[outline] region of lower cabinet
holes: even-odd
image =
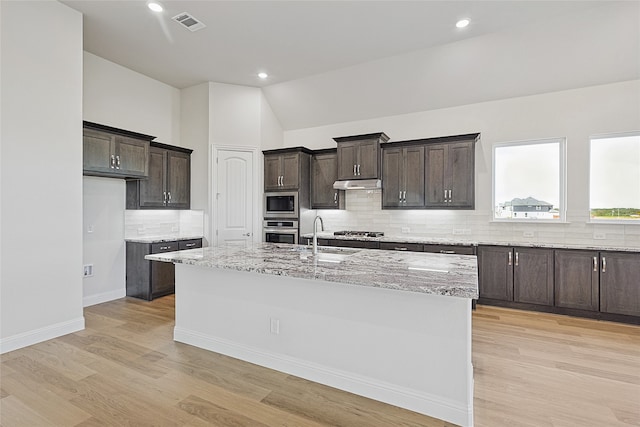
[[[612,252],[600,252],[600,311],[606,313],[636,316],[640,316],[640,254],[634,253]]]
[[[174,293],[175,289],[175,267],[173,263],[144,260],[145,255],[197,248],[202,247],[202,239],[186,240],[152,243],[126,242],[126,295],[133,297],[149,300]]]
[[[553,276],[554,268],[553,249],[489,246],[479,246],[478,251],[479,299],[490,299],[540,305],[553,305],[554,297],[554,289]]]
[[[539,309],[547,311],[635,323],[640,323],[640,253],[543,248],[505,247],[496,246],[478,246],[478,266],[480,303]]]

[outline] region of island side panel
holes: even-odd
[[[176,315],[175,340],[234,357],[465,426],[473,424],[473,390],[471,356],[471,301],[467,299],[287,277],[176,264]],[[278,333],[271,332],[275,320]]]

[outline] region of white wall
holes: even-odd
[[[2,70],[1,163],[2,236],[1,245],[0,352],[9,351],[84,328],[81,297],[82,293],[82,128],[82,15],[57,1],[41,2],[1,2],[1,66]],[[29,22],[29,30],[25,31],[24,22]]]
[[[172,87],[92,54],[84,51],[84,74],[83,119],[89,121],[136,132],[156,136],[156,141],[182,147],[180,135],[180,91]],[[94,264],[94,277],[84,279],[83,298],[85,306],[125,296],[125,252],[124,233],[125,181],[120,179],[84,177],[83,182],[84,205],[83,210],[84,235],[83,239],[84,249],[83,254],[84,262]],[[94,232],[88,233],[88,226],[93,226]]]
[[[336,147],[333,137],[385,131],[393,141],[480,132],[481,140],[476,147],[476,211],[381,211],[379,194],[347,192],[347,212],[322,212],[327,218],[324,223],[331,229],[346,227],[359,228],[372,228],[392,234],[400,234],[402,227],[410,227],[412,233],[436,237],[462,238],[468,240],[512,242],[537,242],[640,247],[640,227],[631,225],[602,225],[588,224],[589,135],[640,130],[640,80],[611,84],[415,113],[284,132],[284,146],[304,146],[314,149]],[[495,143],[548,137],[567,137],[568,224],[515,224],[491,223],[492,186],[492,147]],[[606,240],[593,240],[593,233],[605,233]],[[523,231],[534,231],[534,238],[523,238]],[[453,229],[469,231],[464,235],[453,235]]]

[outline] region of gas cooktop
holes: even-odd
[[[350,231],[346,230],[344,231],[336,231],[335,230],[334,235],[339,236],[346,236],[367,237],[380,237],[384,236],[384,232],[359,231]]]

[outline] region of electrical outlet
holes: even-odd
[[[606,239],[606,234],[604,233],[594,233],[593,235],[593,239],[598,240],[602,240]]]
[[[403,232],[401,233],[410,233],[410,227],[402,227],[401,231]]]
[[[470,235],[471,233],[471,229],[453,229],[452,234],[455,235]]]
[[[278,335],[280,332],[280,323],[279,319],[271,318],[270,321],[270,330],[271,334],[273,334]]]
[[[93,233],[94,231],[94,225],[89,225],[87,228],[87,233]]]
[[[138,236],[139,235],[143,235],[145,234],[145,230],[144,227],[141,227],[137,229]]]
[[[83,277],[89,277],[93,276],[93,272],[94,266],[93,264],[87,264],[83,266]]]
[[[524,232],[523,233],[523,237],[531,238],[535,236],[535,233],[531,231],[526,231]]]

